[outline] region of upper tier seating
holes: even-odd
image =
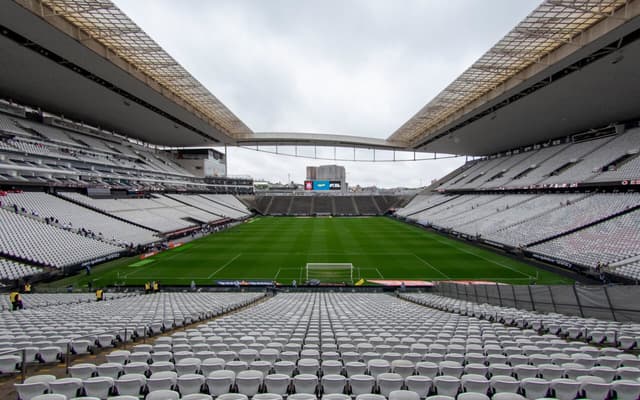
[[[640,178],[640,128],[633,128],[622,134],[574,143],[543,147],[533,150],[482,160],[473,160],[468,163],[469,167],[462,169],[459,173],[440,185],[440,189],[463,189],[518,188],[536,184],[570,184],[591,181],[617,181]]]
[[[102,187],[121,188],[131,190],[155,190],[223,191],[232,190],[239,193],[252,193],[253,189],[249,180],[228,180],[221,178],[210,181],[195,176],[180,166],[170,152],[158,150],[144,146],[112,133],[67,122],[68,129],[59,126],[60,121],[50,120],[45,124],[13,115],[0,114],[0,181],[20,182],[70,187]]]
[[[20,208],[24,207],[29,212],[35,211],[42,217],[52,217],[59,220],[61,226],[65,226],[75,231],[81,228],[91,231],[112,242],[143,244],[149,243],[159,240],[153,232],[97,212],[42,192],[24,192],[20,193],[8,193],[5,198],[9,204],[15,204]]]
[[[585,181],[602,172],[606,166],[627,153],[631,149],[638,150],[640,141],[640,129],[634,129],[615,137],[603,146],[590,153],[572,167],[555,176],[550,177],[543,182],[546,183],[563,183],[580,182]],[[624,176],[628,173],[633,174],[634,170],[621,169],[617,174],[611,174],[623,178],[636,178],[639,176]],[[597,176],[598,180],[605,180]],[[612,176],[613,180],[617,180]],[[609,172],[604,175],[609,175]]]
[[[16,257],[26,261],[54,267],[62,267],[74,265],[90,260],[121,252],[122,248],[70,232],[64,230],[31,218],[8,211],[0,208],[0,253],[12,257]]]

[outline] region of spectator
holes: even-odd
[[[192,280],[190,286],[191,291],[196,291],[196,285],[194,280]]]
[[[23,304],[21,296],[19,292],[15,290],[9,294],[11,305],[12,303],[12,310],[15,311],[19,309],[23,309]]]

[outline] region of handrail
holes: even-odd
[[[0,356],[9,355],[14,355],[18,352],[22,353],[21,354],[21,383],[24,383],[26,375],[26,356],[27,348],[20,348],[22,349],[10,350],[5,350],[7,351],[0,352]]]

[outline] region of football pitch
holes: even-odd
[[[481,248],[462,243],[399,221],[384,217],[323,218],[261,217],[250,220],[231,229],[202,238],[144,260],[136,258],[121,259],[95,267],[89,277],[83,272],[56,282],[53,286],[65,286],[72,283],[75,287],[85,287],[90,280],[94,287],[117,284],[126,285],[143,285],[145,281],[159,280],[162,285],[189,285],[193,279],[197,285],[211,285],[220,280],[274,280],[287,286],[295,279],[299,284],[306,280],[306,263],[352,263],[354,279],[432,280],[483,280],[517,284],[561,284],[572,283],[569,279]]]

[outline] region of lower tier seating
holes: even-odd
[[[129,351],[114,351],[107,355],[108,363],[98,364],[85,363],[72,365],[69,370],[70,378],[48,380],[46,385],[16,386],[18,392],[34,389],[73,396],[146,395],[146,399],[268,399],[312,400],[318,398],[338,400],[418,400],[422,398],[444,400],[492,399],[497,400],[554,397],[563,400],[582,398],[605,400],[611,395],[635,400],[640,394],[640,358],[613,348],[600,348],[525,329],[412,303],[384,294],[322,293],[278,294],[268,300],[185,331],[156,339],[153,344],[138,344]]]
[[[121,252],[122,248],[97,240],[64,230],[20,214],[0,209],[0,254],[22,259],[29,262],[58,268],[77,264],[90,260]]]

